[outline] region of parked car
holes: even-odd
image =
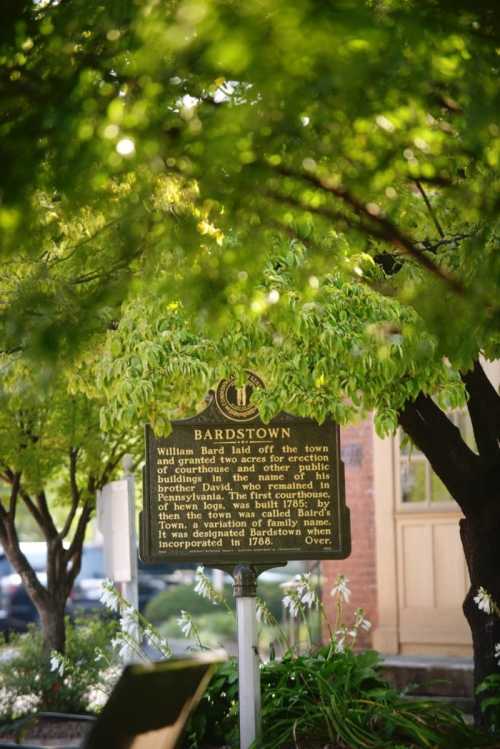
[[[23,585],[20,575],[15,572],[5,554],[0,547],[0,632],[16,631],[21,632],[26,631],[28,624],[38,621],[38,613]],[[103,608],[100,600],[103,582],[105,578],[103,549],[101,545],[88,544],[83,547],[81,570],[77,577],[67,605],[67,610],[70,615],[74,616],[80,613],[96,613]],[[182,565],[170,564],[147,565],[138,559],[139,610],[143,611],[149,599],[169,586],[181,581],[179,577],[179,567],[186,574],[190,571],[194,575],[194,566],[187,564]],[[42,584],[46,584],[46,542],[21,542],[21,549],[34,569]]]
[[[75,582],[71,596],[71,611],[75,613],[86,613],[96,611],[101,608],[100,598],[105,577],[104,553],[102,545],[86,545],[83,550],[81,570]],[[195,566],[188,564],[171,564],[167,563],[151,565],[144,563],[138,558],[138,587],[139,609],[142,612],[148,602],[153,596],[179,581],[179,572],[190,572],[194,575]]]

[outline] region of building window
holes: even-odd
[[[439,504],[452,502],[453,499],[443,483],[432,469],[430,464],[422,452],[417,449],[400,430],[399,436],[400,490],[400,500],[403,505],[408,507],[413,506],[435,508]],[[475,443],[469,416],[467,410],[453,411],[449,416],[458,427],[468,445],[475,451]]]

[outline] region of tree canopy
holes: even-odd
[[[108,4],[49,0],[8,4],[0,40],[2,98],[0,120],[3,143],[3,181],[0,217],[7,281],[0,322],[6,346],[60,357],[111,324],[129,289],[143,283],[146,293],[170,301],[181,299],[203,325],[221,332],[238,311],[262,309],[260,282],[270,255],[292,239],[308,250],[300,285],[308,290],[309,279],[336,271],[345,279],[374,285],[377,292],[413,307],[437,339],[440,352],[470,365],[480,349],[497,356],[499,260],[495,247],[500,137],[498,126],[498,16],[493,2],[407,2],[403,0],[331,3],[239,3],[210,0]],[[387,276],[370,277],[370,258],[381,262]],[[22,257],[27,262],[21,272],[13,266]]]

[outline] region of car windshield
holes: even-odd
[[[81,569],[78,578],[83,579],[87,579],[92,578],[97,579],[101,579],[105,577],[104,564],[103,548],[99,546],[84,547],[82,556]]]

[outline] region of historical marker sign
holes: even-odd
[[[195,417],[174,423],[169,438],[157,439],[150,427],[146,427],[146,463],[144,481],[144,509],[141,520],[141,555],[145,561],[198,561],[216,566],[240,563],[267,564],[276,561],[348,557],[350,550],[349,512],[345,504],[343,465],[340,458],[339,429],[331,420],[319,426],[315,421],[282,413],[264,425],[250,400],[251,388],[263,385],[255,375],[249,375],[249,382],[244,388],[237,388],[231,380],[222,380],[205,411]]]

